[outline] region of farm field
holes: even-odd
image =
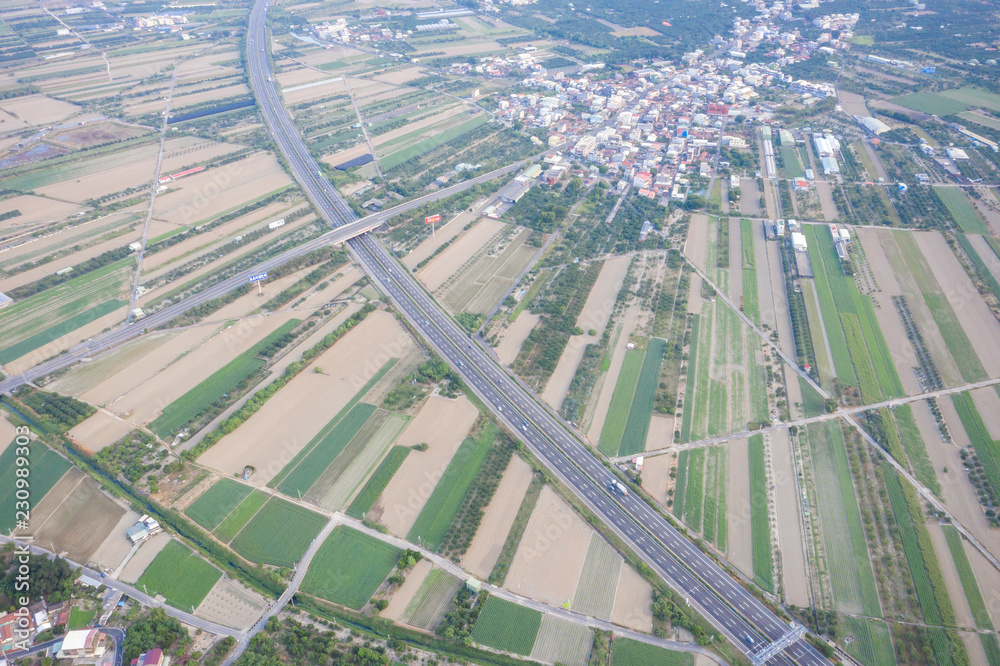
[[[613,394],[607,417],[602,428],[599,443],[599,450],[609,456],[616,456],[622,441],[643,363],[645,353],[640,350],[628,350],[626,354]]]
[[[217,525],[213,532],[219,539],[225,542],[231,541],[266,503],[271,498],[265,493],[255,489]]]
[[[660,338],[650,338],[639,375],[617,455],[630,455],[644,451],[650,423],[657,384],[666,347],[666,341]]]
[[[571,609],[600,619],[610,619],[614,604],[618,583],[623,565],[623,559],[607,541],[595,532],[591,537],[583,567],[571,605]]]
[[[820,519],[836,609],[846,613],[863,613],[871,617],[881,617],[881,610],[860,513],[848,464],[846,448],[839,422],[808,425],[807,430]]]
[[[377,500],[400,467],[410,452],[411,448],[400,446],[393,446],[389,453],[382,461],[346,510],[347,515],[357,519],[362,519],[368,511]]]
[[[492,648],[526,656],[530,655],[541,625],[542,617],[540,612],[491,596],[486,602],[475,624],[471,637],[478,643]]]
[[[767,498],[765,460],[762,435],[752,435],[749,440],[749,459],[751,514],[751,529],[753,537],[753,569],[756,583],[767,591],[774,592],[773,567],[769,515]]]
[[[532,659],[548,663],[566,664],[566,666],[584,666],[588,661],[594,639],[593,631],[586,627],[549,615],[544,615],[535,642],[530,655]]]
[[[523,228],[499,255],[482,257],[459,276],[445,294],[443,301],[455,312],[467,312],[487,314],[498,304],[504,295],[513,285],[514,281],[538,253],[538,248],[525,243],[532,232]]]
[[[324,516],[277,498],[271,498],[240,532],[231,543],[232,549],[251,562],[290,567],[301,559],[309,544],[321,530],[327,520]]]
[[[462,564],[465,569],[482,579],[488,578],[503,550],[506,538],[512,527],[521,504],[533,477],[533,469],[521,457],[514,455],[511,460],[489,504],[485,509],[481,523],[468,549],[462,559]]]
[[[843,633],[854,637],[853,641],[846,646],[846,651],[866,666],[893,666],[896,662],[889,630],[885,623],[879,620],[850,617],[845,617]]]
[[[970,107],[968,103],[940,94],[919,92],[889,99],[890,102],[921,112],[938,116],[945,116],[967,111]]]
[[[343,526],[337,526],[317,552],[303,581],[303,590],[327,600],[359,611],[368,601],[396,565],[401,555],[400,550],[377,539]]]
[[[407,537],[409,541],[422,543],[427,548],[435,549],[440,545],[480,467],[497,437],[498,431],[491,421],[483,430],[479,437],[465,439],[441,477],[410,530]]]
[[[689,653],[671,651],[627,638],[622,637],[614,639],[611,657],[611,666],[693,666],[695,661],[693,655]]]
[[[48,493],[71,467],[70,462],[54,451],[37,442],[32,442],[29,446],[29,458],[32,462],[31,490],[33,502],[32,509],[37,506],[37,502]],[[16,447],[7,445],[0,455],[0,507],[5,511],[0,518],[0,532],[8,534],[16,527],[16,514],[14,509],[17,500],[15,492],[16,465]]]
[[[433,569],[425,578],[407,606],[401,618],[404,623],[427,630],[433,630],[444,615],[451,600],[461,587],[463,582],[440,569]]]
[[[428,444],[427,451],[411,451],[368,514],[368,518],[383,523],[393,534],[404,535],[409,533],[428,498],[480,413],[465,396],[454,400],[432,395],[401,434],[397,445],[411,447],[424,443]]]
[[[232,579],[224,577],[218,581],[195,611],[197,616],[222,625],[245,631],[255,623],[267,608],[268,603],[263,596]]]
[[[210,531],[214,530],[235,508],[241,504],[252,491],[252,488],[229,479],[221,479],[213,485],[184,510],[185,514],[201,526]]]
[[[171,540],[158,554],[137,581],[136,586],[151,595],[161,595],[173,606],[193,612],[220,578],[221,572],[178,541]]]
[[[988,234],[987,230],[981,219],[960,188],[936,186],[933,190],[943,202],[957,225],[963,232],[973,234]]]
[[[700,320],[701,316],[696,314],[692,316],[691,339],[689,352],[688,379],[685,392],[683,413],[682,417],[679,443],[688,442],[691,438],[692,419],[695,389],[694,377],[696,377]]]
[[[423,267],[416,272],[417,276],[428,290],[435,292],[442,287],[445,283],[469,258],[473,256],[482,248],[487,246],[493,238],[504,232],[509,226],[501,222],[488,219],[480,219],[474,223],[471,228],[462,231],[452,243]]]
[[[200,462],[227,475],[241,473],[246,464],[256,468],[252,481],[256,485],[267,485],[329,422],[331,414],[335,414],[349,404],[359,391],[359,384],[373,376],[375,369],[383,366],[390,358],[382,350],[389,349],[403,357],[415,350],[412,340],[388,312],[375,311],[321,355],[277,393],[257,412],[232,433],[223,438],[200,457]],[[323,373],[314,372],[318,366]]]
[[[265,365],[265,361],[259,357],[260,352],[295,328],[302,320],[290,319],[217,371],[168,405],[159,416],[149,424],[150,429],[164,440],[172,436],[212,404],[230,392]]]

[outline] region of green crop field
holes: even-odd
[[[310,454],[315,447],[329,435],[334,428],[338,426],[341,420],[345,418],[382,377],[394,366],[398,359],[392,357],[379,370],[324,427],[271,481],[267,485],[272,488],[278,487],[292,471],[296,469],[305,457]]]
[[[887,625],[881,621],[847,616],[843,616],[840,621],[844,623],[842,630],[845,636],[849,635],[854,638],[846,647],[846,651],[866,666],[896,666],[896,660],[890,635]]]
[[[666,341],[659,338],[651,338],[648,344],[621,441],[617,455],[630,455],[644,451],[651,417],[659,373],[666,347]]]
[[[1000,300],[1000,283],[993,275],[975,248],[965,234],[955,234],[965,252],[974,265],[977,273],[987,284],[994,295]]]
[[[300,560],[311,542],[329,519],[325,517],[281,499],[271,498],[246,526],[240,532],[231,544],[232,549],[251,562],[290,567]]]
[[[675,516],[682,519],[686,501],[686,485],[690,454],[689,450],[684,450],[678,455],[677,474],[675,485],[672,509]]]
[[[222,572],[195,554],[186,546],[172,539],[149,565],[137,581],[135,586],[150,595],[160,594],[172,605],[180,609],[191,612],[199,605],[221,576]]]
[[[541,624],[541,612],[528,608],[491,596],[486,602],[475,624],[472,634],[473,640],[480,644],[500,650],[523,655],[530,655]]]
[[[462,586],[463,582],[441,569],[436,568],[431,570],[409,603],[401,618],[402,622],[411,626],[419,627],[432,632],[446,612],[451,600]]]
[[[84,628],[90,626],[96,613],[97,609],[93,608],[89,610],[84,610],[78,607],[73,607],[68,622],[68,630],[72,631]]]
[[[896,407],[892,410],[900,438],[909,461],[919,482],[928,488],[936,495],[940,496],[941,490],[933,465],[928,456],[926,445],[913,417],[911,405],[904,404]]]
[[[269,496],[261,491],[255,490],[247,497],[217,525],[213,532],[220,540],[227,543],[233,539],[259,510],[267,503]]]
[[[782,159],[786,176],[789,179],[803,178],[804,172],[798,158],[798,154],[792,146],[781,145],[779,149]]]
[[[933,190],[943,202],[959,228],[965,233],[982,234],[989,233],[979,216],[968,200],[961,188],[951,187],[935,186]]]
[[[290,496],[297,496],[306,493],[376,411],[376,406],[365,403],[359,403],[331,429],[327,430],[324,436],[313,439],[315,443],[309,452],[295,468],[291,470],[277,486],[278,490]]]
[[[964,381],[973,382],[985,380],[987,376],[981,362],[949,301],[948,297],[940,293],[923,293],[924,298]]]
[[[767,484],[763,443],[763,436],[758,434],[750,437],[749,444],[749,465],[751,508],[752,554],[755,580],[760,587],[770,592],[774,593],[773,565],[767,497]]]
[[[481,465],[485,459],[497,436],[499,430],[490,422],[484,429],[478,439],[466,438],[456,453],[419,514],[407,537],[409,541],[414,542],[419,538],[423,546],[433,550],[437,548],[452,522]]]
[[[690,451],[687,479],[686,497],[684,502],[685,508],[685,522],[696,531],[702,530],[704,481],[705,449],[695,449]]]
[[[814,482],[836,609],[846,613],[863,613],[871,617],[881,617],[881,609],[852,478],[848,464],[846,448],[839,422],[830,421],[824,424],[811,424],[807,429],[814,474]]]
[[[1000,447],[996,441],[992,439],[970,393],[968,391],[952,395],[952,400],[964,428],[984,469],[988,482],[992,489],[994,497],[1000,497]]]
[[[685,396],[683,406],[683,411],[680,438],[680,442],[690,442],[690,437],[695,389],[695,381],[697,366],[697,356],[700,315],[692,315],[690,346],[688,357],[689,361],[687,370]]]
[[[636,388],[643,363],[644,351],[634,349],[627,351],[616,383],[612,398],[599,440],[599,450],[608,456],[617,455],[624,434]]]
[[[383,170],[388,171],[412,158],[421,156],[440,146],[453,140],[487,123],[489,119],[485,114],[481,114],[470,120],[452,127],[433,136],[428,137],[408,147],[379,158],[379,163]]]
[[[401,550],[370,536],[344,526],[337,526],[323,543],[313,559],[302,585],[305,592],[359,611],[377,590],[399,561]]]
[[[359,519],[363,518],[367,511],[372,507],[400,467],[411,450],[409,447],[399,446],[394,446],[387,455],[352,502],[346,511],[349,516]]]
[[[31,462],[30,469],[31,511],[35,508],[48,492],[71,467],[70,461],[36,441],[28,445],[29,451],[28,458]],[[16,512],[17,500],[15,483],[17,466],[16,446],[9,444],[0,456],[0,520],[0,533],[9,534],[16,526]]]
[[[700,334],[705,339],[698,349],[699,357],[697,365],[697,374],[688,372],[688,382],[695,381],[695,393],[693,403],[685,406],[692,409],[692,438],[704,437],[706,433],[707,419],[709,412],[710,382],[710,372],[713,364],[712,353],[712,343],[714,319],[713,314],[714,308],[708,306],[708,311],[701,314],[702,330]],[[719,323],[724,322],[720,316]]]
[[[112,299],[71,317],[0,351],[0,363],[8,363],[34,351],[92,322],[125,306],[127,302]]]
[[[986,654],[988,664],[1000,664],[1000,642],[993,632],[994,627],[979,586],[964,548],[961,535],[952,525],[943,525],[942,528],[972,614],[977,628],[991,633],[980,633],[980,640]]]
[[[759,325],[761,323],[759,307],[758,285],[756,268],[743,268],[743,278],[742,282],[743,298],[743,313],[755,323]]]
[[[755,253],[753,241],[753,221],[746,219],[741,219],[741,226],[742,268],[755,268]]]
[[[935,93],[919,92],[889,99],[889,101],[914,110],[920,112],[938,116],[947,116],[966,111],[970,108],[970,104]]]
[[[611,666],[694,666],[694,657],[693,653],[671,651],[660,647],[622,637],[614,639],[612,648],[611,661]]]
[[[811,225],[803,225],[803,233],[807,236],[808,250],[814,273],[814,284],[820,305],[821,314],[839,382],[843,385],[856,386],[857,381],[850,355],[840,322],[837,309],[828,279],[829,270],[840,271],[839,261],[834,257],[826,256],[817,239],[821,235],[830,237],[826,229],[818,231]],[[827,262],[835,263],[828,270]]]
[[[199,525],[210,531],[215,529],[231,511],[237,507],[252,491],[251,487],[239,483],[231,479],[220,479],[183,511]]]
[[[963,88],[951,89],[942,91],[941,95],[954,100],[965,103],[971,106],[980,107],[996,112],[1000,112],[1000,95],[982,89],[970,87],[961,87]]]
[[[258,357],[259,353],[274,341],[287,334],[301,322],[297,319],[291,319],[252,347],[245,351],[183,395],[168,405],[159,416],[150,423],[150,429],[163,439],[169,438],[202,413],[211,405],[235,389],[249,377],[265,365],[265,361]]]
[[[854,363],[854,368],[859,381],[860,389],[863,403],[871,404],[877,402],[881,397],[878,382],[862,335],[859,321],[857,316],[853,314],[841,314],[841,322],[850,355]]]

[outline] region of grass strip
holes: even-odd
[[[361,520],[378,499],[404,461],[411,450],[411,448],[397,445],[393,447],[346,510],[347,515]]]

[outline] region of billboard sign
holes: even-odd
[[[255,274],[248,277],[248,282],[258,282],[267,279],[267,275],[266,271],[261,273]]]
[[[425,217],[425,224],[437,223],[441,221],[441,214],[436,214],[436,215]]]

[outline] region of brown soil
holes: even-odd
[[[787,429],[771,433],[775,510],[777,515],[778,539],[780,546],[782,576],[786,602],[803,608],[809,605],[809,585],[806,556],[803,550],[802,524],[799,509],[801,505],[796,487],[792,446]]]
[[[404,614],[407,608],[426,578],[433,568],[432,562],[426,558],[417,563],[406,577],[405,582],[393,593],[388,606],[380,615],[395,622],[399,622]]]
[[[489,242],[492,238],[505,229],[507,225],[498,221],[486,219],[482,219],[466,232],[461,235],[449,246],[417,273],[418,277],[430,291],[435,291],[473,255]]]
[[[241,630],[249,629],[260,617],[269,605],[269,601],[258,593],[249,589],[224,575],[217,582],[195,611],[197,616],[219,624]]]
[[[121,581],[131,584],[135,583],[149,565],[172,538],[167,532],[162,532],[151,537],[144,542],[125,566],[118,577]]]
[[[728,457],[729,473],[727,493],[728,523],[729,536],[727,557],[740,571],[749,576],[753,576],[752,550],[751,511],[749,479],[749,467],[748,444],[746,439],[732,440],[728,446]]]
[[[487,579],[501,553],[501,552],[525,493],[530,485],[533,473],[531,467],[518,456],[514,456],[499,485],[493,498],[486,509],[480,526],[468,550],[462,560],[462,564],[465,569],[482,579]]]
[[[515,359],[520,350],[523,343],[540,319],[540,315],[532,314],[524,310],[514,322],[508,326],[502,340],[496,348],[496,352],[500,361],[506,365],[510,365]]]
[[[617,590],[611,620],[615,623],[639,631],[649,633],[652,628],[652,616],[651,612],[652,594],[652,587],[631,566],[623,566],[620,571]]]
[[[108,446],[118,441],[134,429],[134,425],[103,410],[99,410],[92,416],[79,424],[67,433],[68,437],[76,443],[91,453],[95,453]]]

